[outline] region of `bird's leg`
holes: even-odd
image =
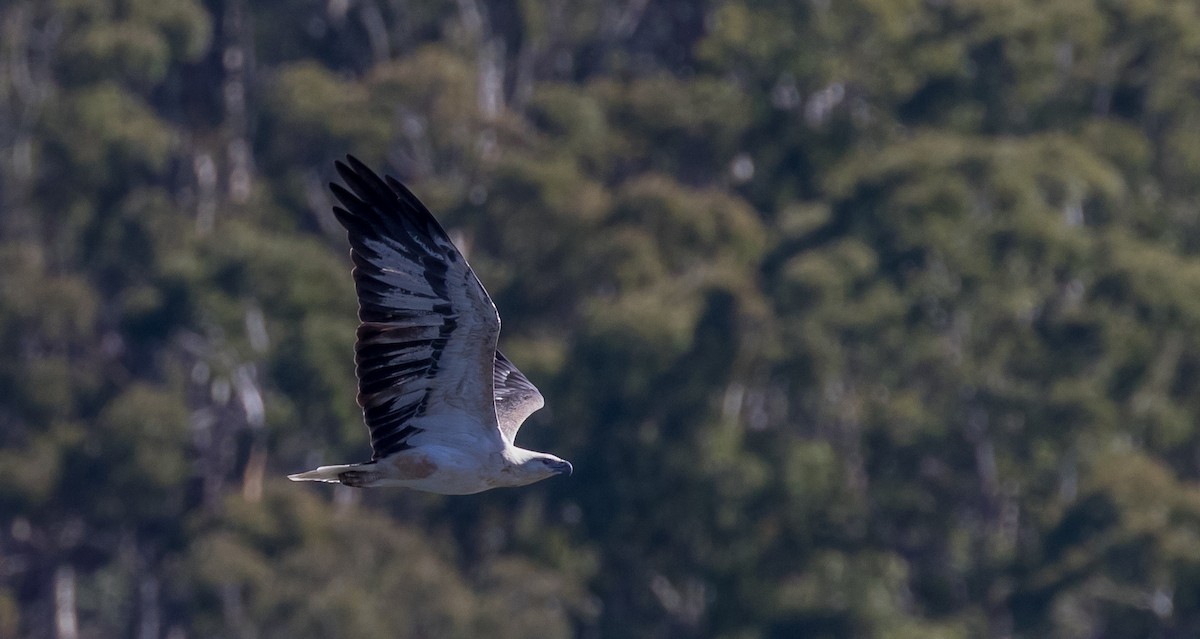
[[[382,474],[376,471],[361,471],[355,470],[342,472],[337,475],[338,479],[342,484],[353,487],[365,487],[371,485],[380,478]]]

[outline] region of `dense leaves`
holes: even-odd
[[[874,637],[1194,637],[1200,630],[1200,93],[1200,10],[1192,0],[904,0],[645,2],[110,0],[11,0],[0,12],[0,639],[35,637]],[[520,440],[574,461],[574,478],[462,498],[290,484],[283,475],[321,463],[367,459],[367,436],[353,398],[354,301],[344,236],[329,211],[333,160],[349,152],[404,179],[439,215],[495,297],[505,320],[504,350],[548,396]]]

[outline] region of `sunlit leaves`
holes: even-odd
[[[594,3],[105,1],[4,4],[0,73],[0,354],[0,635],[50,635],[50,577],[65,562],[78,574],[81,635],[129,635],[159,614],[158,636],[531,636],[761,637],[1194,636],[1200,625],[1196,528],[1200,395],[1200,216],[1196,216],[1199,28],[1194,2],[1076,0]],[[321,462],[357,461],[367,455],[353,369],[354,301],[343,233],[329,213],[330,160],[350,152],[409,183],[463,247],[506,320],[502,346],[548,397],[519,440],[573,460],[575,478],[462,499],[285,485],[282,475]]]
[[[267,113],[271,116],[267,123],[271,149],[280,162],[285,158],[293,162],[306,159],[310,162],[327,155],[330,147],[359,149],[382,137],[387,129],[369,108],[366,91],[363,87],[341,81],[332,73],[313,62],[303,62],[279,70],[267,98]]]
[[[102,83],[78,92],[69,98],[58,103],[48,117],[46,136],[51,158],[66,165],[74,182],[89,188],[97,188],[122,176],[160,175],[166,167],[174,141],[172,134],[161,119],[142,101],[114,84]]]
[[[308,496],[281,492],[276,484],[262,504],[231,503],[227,519],[208,523],[187,557],[182,588],[207,607],[201,608],[196,627],[218,629],[223,625],[222,609],[233,595],[245,603],[243,623],[265,637],[319,637],[341,632],[407,637],[471,637],[482,631],[502,637],[523,637],[533,627],[547,637],[569,636],[566,613],[577,597],[564,589],[553,574],[517,559],[501,559],[484,567],[477,585],[460,574],[444,551],[417,530],[368,511],[354,510],[329,519],[328,508]],[[501,614],[516,605],[522,614]]]

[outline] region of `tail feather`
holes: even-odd
[[[342,483],[340,476],[343,473],[359,465],[357,464],[349,464],[347,465],[340,465],[322,466],[312,470],[296,474],[287,475],[291,481],[316,481],[332,483]]]

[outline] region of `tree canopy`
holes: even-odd
[[[1200,630],[1200,5],[1193,0],[951,0],[502,2],[498,0],[10,0],[0,4],[0,638],[580,637],[715,638],[1196,637]],[[521,444],[571,459],[574,478],[467,497],[291,485],[284,475],[321,463],[368,459],[367,436],[354,400],[355,303],[344,234],[330,212],[334,161],[348,152],[406,181],[454,234],[502,312],[502,348],[548,398],[521,434]]]

